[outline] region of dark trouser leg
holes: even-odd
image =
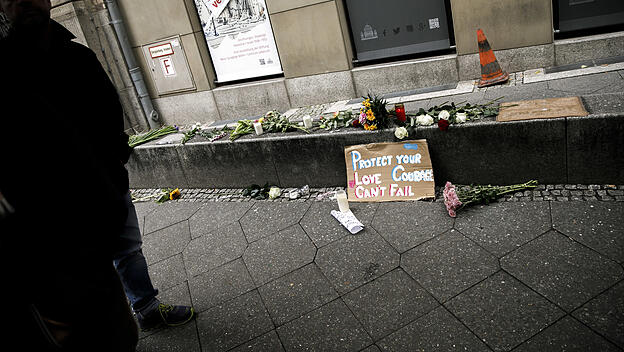
[[[141,248],[142,244],[141,236],[135,208],[131,201],[130,192],[126,196],[128,212],[128,219],[123,231],[118,237],[117,244],[113,258],[113,263],[118,272],[124,287],[125,292],[134,310],[136,311],[154,302],[158,291],[153,286],[149,276],[147,264]]]

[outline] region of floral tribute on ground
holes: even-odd
[[[457,187],[450,182],[447,182],[443,191],[445,205],[450,217],[456,217],[456,212],[461,209],[467,206],[477,204],[488,204],[494,201],[503,195],[537,187],[538,183],[535,179],[525,183],[505,186],[480,185],[462,186]]]

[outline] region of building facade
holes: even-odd
[[[155,107],[163,123],[180,125],[257,116],[273,109],[284,111],[292,108],[355,98],[371,92],[381,94],[434,86],[447,85],[479,77],[480,71],[476,32],[479,27],[483,29],[503,69],[514,72],[535,68],[574,63],[593,58],[624,55],[624,34],[617,31],[597,37],[555,40],[555,30],[570,31],[624,21],[624,7],[619,0],[578,1],[574,0],[328,0],[117,0],[128,39]],[[108,10],[111,0],[54,0],[52,16],[76,35],[79,41],[93,49],[103,63],[117,87],[126,110],[128,128],[144,130],[148,125],[126,66],[120,43],[112,26]]]

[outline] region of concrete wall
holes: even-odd
[[[436,126],[419,127],[412,139],[427,139],[437,185],[442,186],[448,180],[461,184],[515,184],[535,179],[542,183],[619,184],[624,181],[624,155],[620,152],[624,145],[620,137],[624,130],[624,119],[619,115],[595,115],[581,118],[542,119],[501,123],[485,120],[453,127],[452,138],[446,133],[441,133]],[[294,133],[290,136],[246,136],[232,143],[228,141],[204,142],[160,146],[152,143],[136,147],[128,165],[131,188],[158,188],[168,185],[185,188],[242,188],[252,183],[263,184],[267,182],[284,187],[300,187],[307,184],[312,187],[332,187],[345,184],[347,178],[344,155],[345,146],[371,143],[396,141],[392,129],[372,133],[360,130],[337,133],[315,133],[308,135]],[[471,150],[467,153],[457,153],[457,150]]]
[[[552,6],[552,0],[545,0],[451,0],[451,5],[457,50],[458,55],[478,53],[476,32],[479,27],[483,30],[490,44],[494,50],[506,49],[553,43]]]
[[[146,83],[151,96],[164,124],[190,124],[198,121],[207,122],[221,119],[211,92],[207,92],[214,88],[215,75],[211,65],[211,60],[193,0],[118,0],[119,6],[126,24],[130,42],[134,50],[138,62],[144,74]],[[179,35],[195,87],[194,91],[159,95],[149,72],[149,68],[142,51],[141,47],[160,40]]]
[[[89,47],[94,52],[117,89],[124,111],[125,127],[128,132],[143,131],[149,127],[138,98],[114,32],[106,9],[103,4],[103,0],[76,0],[72,1],[62,0],[52,0],[51,17],[66,28],[76,36],[75,41]]]
[[[118,0],[137,60],[143,71],[150,95],[164,123],[182,125],[254,117],[273,109],[284,111],[293,108],[355,98],[369,93],[382,94],[453,83],[462,80],[479,78],[480,70],[476,36],[477,28],[483,28],[503,69],[512,72],[567,63],[588,55],[603,56],[607,53],[622,54],[622,35],[583,42],[553,43],[551,0],[450,0],[458,53],[355,67],[352,61],[354,56],[344,0],[266,0],[285,77],[255,80],[251,82],[221,85],[215,83],[216,77],[193,0]],[[140,108],[130,80],[103,5],[104,0],[53,0],[55,15],[100,55],[129,110]],[[189,91],[158,95],[142,51],[143,46],[174,36],[180,37],[195,88]],[[88,16],[81,20],[81,7],[90,8]],[[599,52],[593,51],[595,41],[606,48]]]
[[[344,71],[350,68],[345,46],[345,41],[342,35],[338,13],[335,1],[299,1],[289,2],[287,8],[284,1],[268,0],[268,5],[275,37],[286,78],[296,77],[340,71]],[[313,3],[306,6],[291,8],[297,3]],[[282,10],[278,12],[272,10],[275,8]]]

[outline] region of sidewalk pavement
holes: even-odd
[[[367,203],[350,204],[354,213],[365,225],[365,231],[352,236],[329,213],[338,206],[332,201],[299,200],[251,201],[203,190],[183,192],[183,199],[159,205],[152,202],[136,204],[142,226],[145,253],[152,278],[164,302],[192,305],[199,314],[197,320],[183,326],[141,334],[138,351],[481,351],[624,351],[624,186],[571,185],[556,187],[547,186],[537,193],[519,194],[495,203],[460,211],[456,220],[449,217],[439,197],[435,202]],[[403,102],[411,113],[446,101],[482,103],[501,97],[506,101],[582,95],[589,113],[624,113],[624,70],[605,72],[602,66],[567,72],[515,72],[508,84],[480,89],[469,82],[461,82],[455,89],[439,92],[413,91],[390,98],[390,103]],[[288,112],[292,119],[355,107],[358,103],[345,101],[299,108]]]
[[[197,320],[183,326],[141,334],[138,351],[507,351],[622,351],[624,347],[624,202],[610,201],[507,201],[461,210],[455,220],[449,217],[441,200],[394,203],[350,203],[354,213],[365,225],[365,231],[351,236],[329,213],[338,206],[334,201],[220,201],[189,202],[181,201],[135,203],[143,229],[144,251],[155,286],[159,288],[161,301],[192,305],[199,314]],[[608,186],[612,193],[622,192],[624,186]]]

